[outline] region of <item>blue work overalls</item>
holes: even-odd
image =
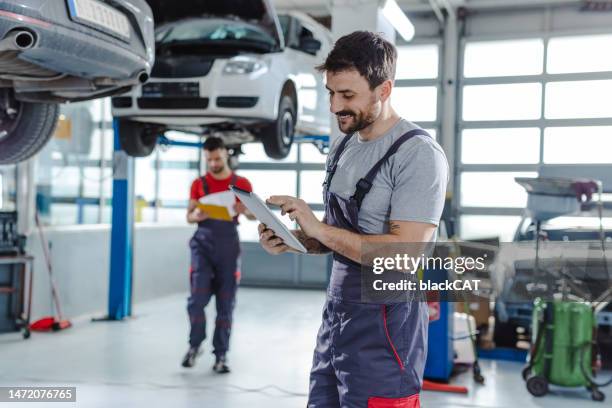
[[[213,346],[215,355],[223,355],[228,351],[232,320],[232,316],[240,273],[239,266],[240,246],[236,218],[232,222],[213,219],[208,219],[199,223],[196,231],[190,242],[191,255],[190,284],[191,291],[187,307],[191,327],[189,341],[191,347],[199,347],[206,337],[206,318],[204,309],[214,293],[217,313],[213,338]],[[209,187],[205,177],[201,177],[205,195],[209,195]],[[235,184],[237,177],[233,174],[230,184]]]
[[[308,408],[411,408],[420,406],[419,397],[426,358],[428,319],[427,303],[419,301],[411,301],[389,304],[364,303],[361,298],[361,265],[339,254],[333,253],[333,266],[311,370]],[[382,165],[395,153],[402,143],[416,135],[428,135],[423,129],[415,129],[401,136],[383,157],[357,184],[355,194],[347,200],[330,191],[330,184],[336,170],[341,154],[352,135],[345,136],[330,163],[324,185],[326,224],[364,235],[358,224],[358,215],[361,204]]]

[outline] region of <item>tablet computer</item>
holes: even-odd
[[[240,200],[255,217],[268,228],[274,231],[275,235],[281,238],[284,242],[288,246],[303,253],[307,253],[306,249],[302,244],[281,221],[268,207],[263,200],[254,193],[241,189],[235,186],[230,186],[231,191],[233,191]]]

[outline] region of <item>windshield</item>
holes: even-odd
[[[185,20],[160,27],[156,33],[156,44],[161,45],[187,43],[208,43],[220,45],[230,45],[238,46],[242,44],[251,44],[256,43],[271,50],[276,46],[276,42],[274,38],[263,29],[253,25],[240,21],[234,21],[223,19],[199,18],[195,19]]]

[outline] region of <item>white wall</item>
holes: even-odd
[[[100,317],[106,315],[108,291],[110,248],[110,226],[96,226],[60,227],[46,229],[45,234],[52,247],[51,252],[54,276],[60,292],[64,314],[71,318],[85,314]],[[188,293],[188,275],[189,255],[188,242],[193,232],[193,227],[179,227],[138,225],[135,229],[134,243],[133,314],[138,315],[137,302],[175,293]],[[48,275],[46,269],[38,233],[35,229],[28,239],[27,251],[35,256],[32,315],[33,320],[52,313],[52,306]]]

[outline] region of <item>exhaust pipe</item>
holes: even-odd
[[[138,81],[141,83],[139,84],[143,84],[147,82],[149,78],[149,76],[144,70],[137,75]]]
[[[34,34],[29,31],[24,30],[20,31],[17,31],[15,35],[14,41],[16,45],[19,49],[24,50],[29,49],[33,47],[36,41]]]
[[[8,33],[0,42],[0,51],[7,51],[11,50],[16,51],[23,51],[31,48],[35,45],[36,41],[36,36],[31,32],[26,30],[20,29],[22,30],[14,30]]]

